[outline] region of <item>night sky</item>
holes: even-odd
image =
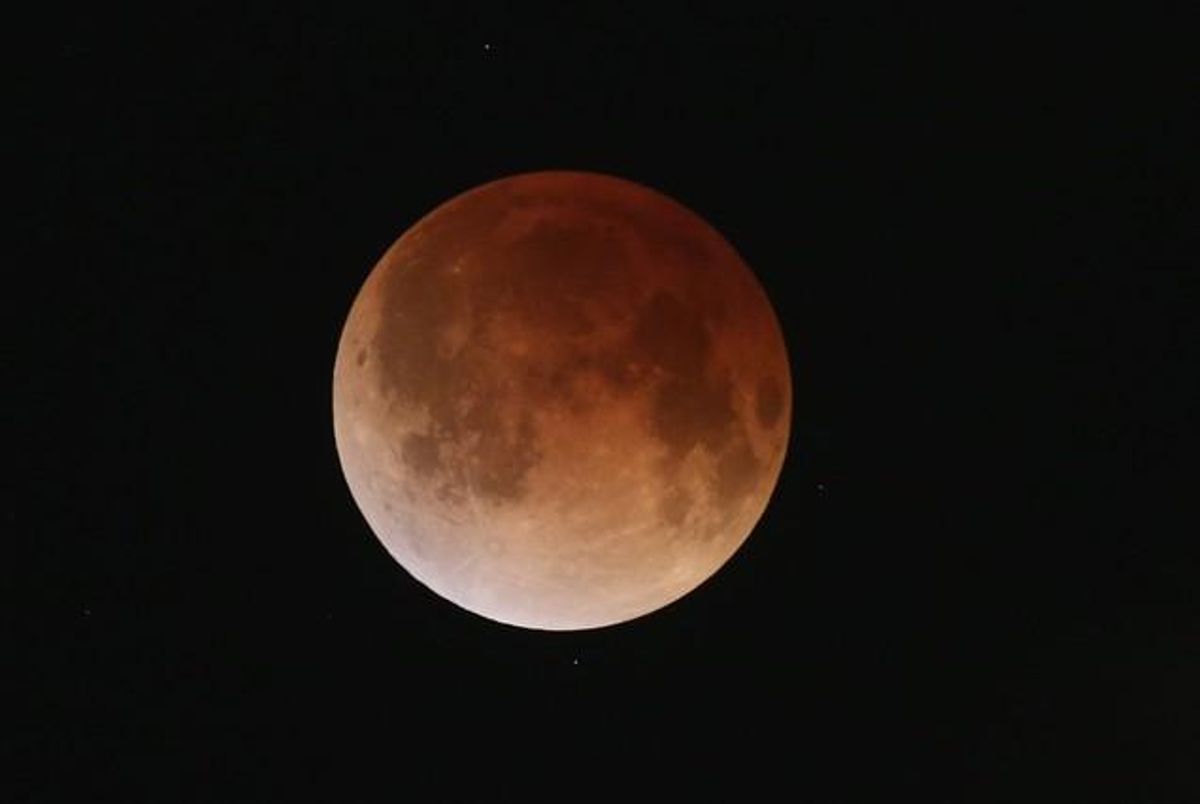
[[[771,14],[733,2],[671,11],[651,2],[595,13],[564,3],[548,15],[412,2],[388,11],[161,9],[151,16],[38,4],[39,22],[16,28],[11,236],[22,255],[6,269],[13,436],[4,551],[4,664],[18,672],[0,732],[3,801],[569,801],[603,799],[984,802],[1200,801],[1200,552],[1196,540],[1197,369],[1200,365],[1195,51],[1182,15],[1050,15],[1034,4],[999,15],[969,5],[945,18],[889,5],[834,3]],[[512,173],[556,167],[613,173],[661,190],[704,216],[741,252],[774,302],[789,348],[796,396],[788,462],[759,528],[724,569],[691,595],[648,617],[599,631],[548,634],[493,624],[443,601],[399,569],[368,530],[343,482],[332,437],[331,372],[341,325],[363,278],[394,239],[435,205],[472,186]]]

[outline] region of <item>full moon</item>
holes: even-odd
[[[733,247],[699,216],[661,193],[626,180],[594,173],[555,171],[516,175],[488,183],[454,197],[418,221],[389,248],[364,281],[343,326],[333,372],[333,426],[338,454],[349,489],[371,530],[400,566],[438,595],[488,619],[532,629],[571,630],[606,626],[646,615],[682,597],[717,572],[746,540],[766,508],[784,461],[792,410],[791,372],[780,326],[763,288]]]

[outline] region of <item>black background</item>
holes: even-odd
[[[1200,618],[1195,510],[1198,345],[1196,60],[1183,13],[1051,15],[1037,4],[939,14],[847,3],[770,13],[743,5],[606,5],[603,14],[563,4],[554,13],[410,2],[387,11],[200,8],[140,14],[39,6],[40,23],[17,31],[12,225],[22,254],[8,276],[17,411],[4,656],[22,672],[2,727],[7,801],[536,800],[649,799],[985,802],[991,801],[1200,801]],[[613,172],[664,191],[708,218],[743,254],[776,304],[794,365],[795,407],[790,453],[770,509],[742,551],[696,593],[644,619],[598,631],[550,635],[496,625],[450,606],[400,571],[370,534],[344,485],[333,445],[329,380],[341,323],[367,271],[404,228],[457,192],[502,175],[552,167]]]

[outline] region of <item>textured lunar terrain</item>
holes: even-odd
[[[667,197],[631,182],[595,174],[556,172],[520,175],[481,186],[440,206],[403,235],[377,263],[352,305],[336,355],[333,400],[336,443],[348,485],[369,526],[399,564],[433,591],[467,609],[500,622],[552,630],[598,627],[644,615],[684,595],[719,569],[745,540],[764,511],[785,457],[792,402],[788,361],[778,323],[762,288],[734,250],[705,222]]]

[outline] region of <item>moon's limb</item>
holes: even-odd
[[[398,562],[435,592],[471,611],[505,623],[554,630],[596,627],[631,619],[674,601],[707,579],[738,549],[762,514],[781,469],[790,428],[791,380],[782,334],[766,296],[736,252],[705,222],[663,195],[623,180],[587,173],[553,172],[522,175],[484,185],[446,202],[412,227],[383,255],[357,296],[344,327],[334,369],[334,422],[338,451],[350,489],[372,530]]]

